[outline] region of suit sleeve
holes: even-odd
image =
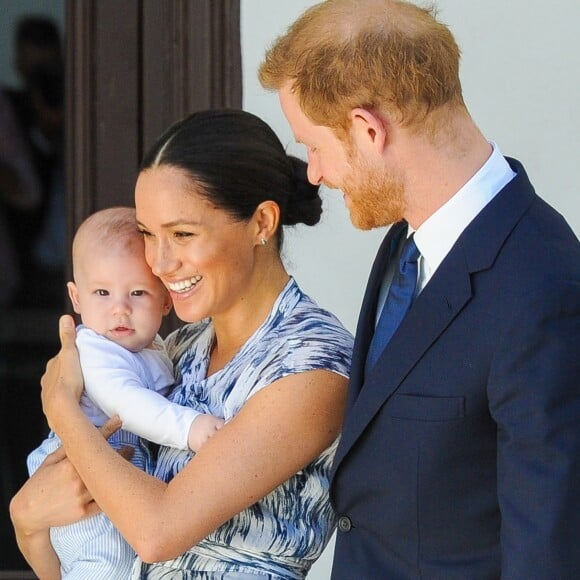
[[[525,302],[526,306],[514,315],[504,336],[500,338],[493,363],[488,387],[491,412],[498,425],[498,497],[501,513],[502,579],[545,579],[577,577],[580,566],[580,551],[577,546],[580,535],[580,285],[576,282],[563,282]]]
[[[84,337],[78,344],[85,385],[86,394],[108,417],[119,415],[124,429],[155,443],[188,450],[187,440],[191,423],[200,413],[191,408],[175,404],[156,392],[147,388],[139,370],[139,366],[132,357],[132,353],[114,343],[93,337]]]

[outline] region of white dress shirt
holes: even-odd
[[[431,216],[415,231],[409,225],[407,237],[414,233],[414,240],[421,254],[418,264],[418,277],[416,295],[422,291],[452,248],[464,230],[481,211],[513,178],[515,174],[495,143],[491,142],[492,152],[489,158],[465,185]],[[380,291],[376,318],[377,322],[385,302],[403,244],[398,249],[397,259],[391,261]]]

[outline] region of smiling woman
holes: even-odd
[[[176,368],[177,381],[171,399],[175,403],[223,418],[226,424],[196,454],[162,446],[153,476],[137,470],[114,453],[80,411],[77,403],[82,383],[70,320],[65,317],[61,324],[62,352],[50,362],[43,380],[43,405],[47,416],[88,491],[65,492],[71,476],[67,461],[41,467],[13,500],[12,514],[21,548],[33,566],[41,566],[49,550],[48,527],[72,521],[93,508],[92,497],[139,555],[133,570],[134,578],[181,578],[204,577],[303,578],[330,538],[335,522],[328,495],[330,469],[343,412],[353,339],[334,316],[318,307],[287,273],[280,257],[283,225],[314,224],[320,219],[321,205],[317,186],[307,183],[305,162],[287,156],[275,133],[256,116],[238,110],[198,112],[168,130],[145,157],[136,186],[137,220],[145,241],[147,262],[169,291],[178,317],[190,323],[170,336],[165,344]],[[52,498],[38,502],[40,488]]]
[[[174,303],[176,313],[181,320],[196,321],[211,315],[216,323],[221,315],[234,306],[242,293],[247,296],[246,300],[254,300],[258,309],[263,299],[258,293],[258,283],[252,280],[254,256],[257,246],[250,241],[254,233],[254,222],[240,221],[217,207],[203,195],[204,188],[190,184],[190,179],[183,169],[162,165],[142,172],[137,182],[136,199],[138,210],[138,222],[144,235],[147,260],[156,275],[162,279],[169,290]],[[267,202],[260,209],[260,220],[270,220],[271,228],[276,215],[275,204]],[[265,239],[272,235],[272,231],[263,231],[260,236]]]

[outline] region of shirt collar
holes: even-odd
[[[415,233],[414,239],[422,258],[422,272],[425,278],[424,283],[428,281],[447,255],[463,231],[478,214],[515,175],[511,168],[495,143],[491,142],[492,152],[488,159],[484,164],[462,188],[420,226]],[[409,234],[413,230],[409,226]]]

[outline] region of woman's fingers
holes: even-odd
[[[106,423],[99,429],[104,438],[107,439],[122,427],[122,423],[119,416],[115,415],[106,421]]]
[[[26,533],[32,533],[55,526],[67,525],[96,513],[99,509],[69,460],[59,456],[59,450],[49,456],[31,478],[27,480],[11,502],[11,512],[18,521],[21,529]]]
[[[66,458],[66,452],[62,446],[55,451],[47,456],[43,462],[43,465],[47,466],[49,465],[53,465],[61,461]]]
[[[76,336],[76,330],[74,320],[71,315],[62,315],[59,320],[59,333],[61,344],[61,351],[70,350],[76,350],[75,340]]]
[[[121,428],[122,424],[120,418],[116,415],[112,417],[102,426],[99,429],[104,438],[107,439],[113,434]],[[52,465],[61,461],[67,457],[64,447],[61,446],[55,451],[47,456],[42,465]],[[133,453],[130,447],[128,450],[120,453],[125,457],[130,459]]]
[[[59,403],[59,397],[72,395],[78,400],[81,395],[83,387],[83,381],[79,358],[75,342],[76,333],[73,317],[64,314],[59,321],[59,333],[61,341],[61,349],[58,354],[47,363],[46,369],[41,379],[42,391],[41,395],[44,411],[50,426],[54,428],[50,421],[54,417],[50,412],[57,411],[62,407]]]

